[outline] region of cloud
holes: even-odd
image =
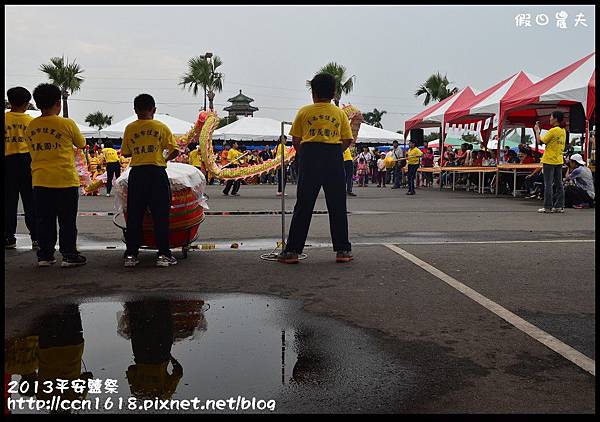
[[[84,42],[79,40],[75,42],[75,46],[76,50],[83,52],[85,54],[93,55],[105,53],[110,53],[114,51],[113,47],[107,44],[101,44]]]

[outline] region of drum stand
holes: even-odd
[[[286,175],[285,166],[285,159],[286,137],[284,133],[284,125],[286,124],[290,125],[293,123],[287,122],[281,122],[281,136],[280,138],[281,152],[280,183],[282,188],[281,203],[281,252],[285,251],[285,193],[286,183],[284,183]],[[270,253],[260,255],[260,259],[270,261],[277,261],[278,252],[276,252],[279,247],[279,243]],[[307,258],[306,254],[303,253],[298,256],[299,261]]]

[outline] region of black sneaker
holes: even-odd
[[[299,262],[298,258],[298,254],[294,252],[281,252],[277,257],[277,261],[281,263],[290,264],[296,264]]]
[[[224,197],[225,196],[229,196],[229,193],[223,192]]]
[[[39,250],[39,242],[35,240],[32,240],[32,250]]]
[[[177,261],[174,256],[159,255],[157,260],[156,262],[156,266],[161,267],[166,267],[174,265],[178,264],[177,263]]]
[[[358,196],[354,193],[352,192],[347,192],[347,195],[350,196]]]
[[[336,254],[336,262],[341,263],[349,262],[353,260],[353,257],[351,251],[338,251]]]
[[[74,255],[70,255],[64,256],[61,265],[61,267],[72,267],[85,265],[87,262],[86,258],[82,255],[78,254]]]
[[[16,249],[16,239],[11,240],[7,239],[5,239],[5,249]]]

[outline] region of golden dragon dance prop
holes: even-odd
[[[221,166],[217,162],[217,156],[213,153],[212,135],[219,123],[219,119],[217,115],[214,111],[201,111],[195,124],[188,133],[178,138],[177,141],[181,148],[185,148],[192,141],[199,143],[199,150],[200,158],[208,173],[220,179],[229,180],[244,179],[265,174],[280,167],[281,163],[281,156],[276,157],[259,164],[233,168]],[[355,107],[351,105],[345,105],[342,109],[350,120],[354,141],[356,141],[360,124],[363,120],[361,112]],[[287,147],[284,156],[284,162],[289,163],[296,154],[295,148],[291,147]]]

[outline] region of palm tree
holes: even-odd
[[[336,83],[336,88],[335,90],[334,101],[337,107],[339,104],[342,94],[349,94],[353,90],[353,86],[354,80],[357,77],[354,75],[347,77],[346,71],[346,67],[342,65],[338,64],[334,62],[331,62],[321,68],[316,74],[322,73],[326,73],[331,75],[335,77]],[[310,87],[310,81],[307,81],[307,86]]]
[[[382,128],[383,128],[382,124],[381,123],[382,116],[388,112],[384,110],[379,111],[375,108],[374,107],[373,112],[368,112],[363,114],[363,118],[365,122],[366,123],[375,127]]]
[[[6,98],[5,101],[5,109],[10,109],[11,107],[11,106],[8,100]],[[37,110],[30,102],[27,107],[27,110]]]
[[[45,64],[41,65],[40,70],[48,75],[48,77],[52,83],[58,86],[61,90],[63,106],[63,117],[68,117],[68,107],[67,100],[70,95],[79,90],[84,79],[78,76],[85,71],[74,61],[71,63],[65,61],[64,57],[55,57],[50,59],[50,64]]]
[[[222,92],[223,74],[215,70],[224,63],[221,60],[218,56],[213,56],[210,61],[204,56],[200,56],[189,59],[188,64],[188,72],[182,76],[179,85],[185,89],[186,87],[196,96],[200,88],[204,89],[205,99],[204,110],[206,110],[206,96],[209,100],[209,109],[213,111],[213,102],[215,95],[215,91]]]
[[[448,89],[448,85],[451,83],[444,74],[443,78],[439,72],[430,76],[425,83],[421,85],[415,93],[415,98],[425,94],[424,106],[426,106],[432,101],[441,101],[459,91],[458,88]]]
[[[106,115],[99,111],[88,114],[84,121],[93,127],[98,127],[98,131],[106,127],[111,125],[113,116]]]

